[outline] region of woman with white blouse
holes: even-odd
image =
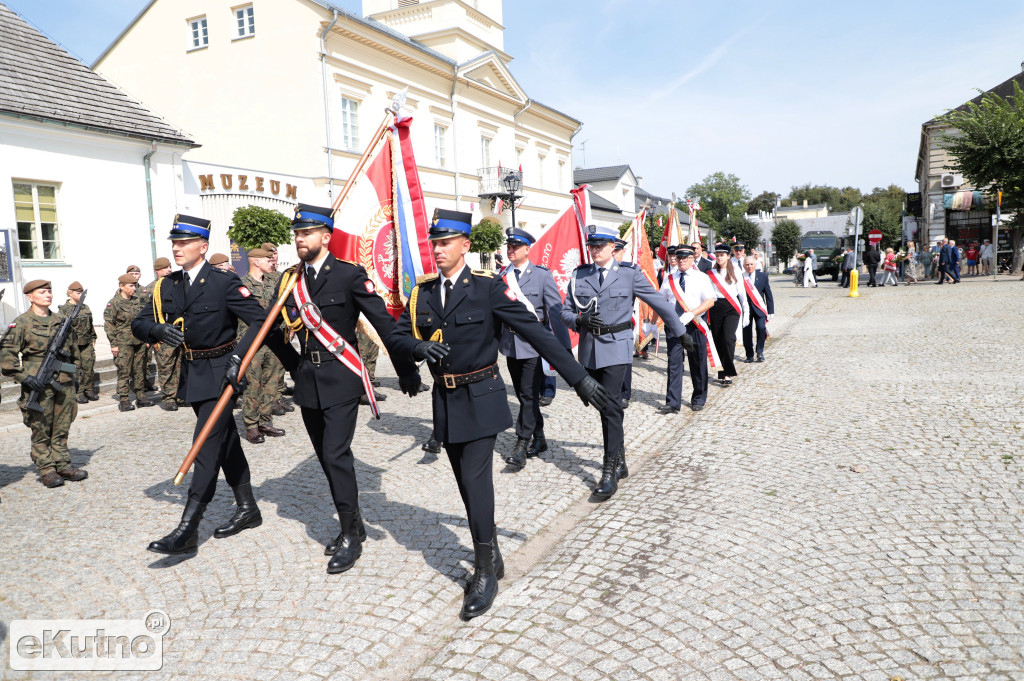
[[[709,273],[715,293],[716,299],[710,311],[710,330],[721,361],[718,378],[721,385],[726,388],[732,384],[731,377],[737,376],[734,361],[737,328],[745,326],[749,319],[749,307],[742,280],[730,265],[730,250],[728,244],[720,243],[715,245],[715,263]]]

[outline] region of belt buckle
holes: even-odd
[[[317,365],[321,364],[320,351],[310,351],[309,353],[310,359],[313,364]]]
[[[455,381],[455,376],[451,374],[445,374],[443,375],[445,387],[448,389],[454,389],[457,387]]]

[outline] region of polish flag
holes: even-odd
[[[576,189],[571,190],[573,202],[539,237],[531,249],[531,259],[537,264],[548,268],[551,272],[564,302],[572,272],[580,265],[591,262],[589,252],[586,247],[585,227],[590,220],[590,205],[586,184]],[[578,343],[578,335],[570,331],[573,347]]]

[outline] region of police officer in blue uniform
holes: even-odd
[[[464,260],[470,246],[471,213],[437,209],[428,235],[439,273],[415,286],[406,308],[388,342],[396,351],[416,360],[428,360],[434,380],[432,398],[435,435],[443,442],[465,505],[474,546],[474,574],[466,590],[461,616],[465,620],[481,615],[491,607],[504,569],[496,539],[494,520],[494,492],[492,474],[493,448],[498,434],[512,425],[505,384],[498,371],[497,356],[502,323],[512,329],[541,355],[572,385],[585,403],[594,403],[599,409],[613,400],[607,391],[588,374],[526,308],[500,277],[489,271],[469,269]],[[402,391],[414,397],[419,388],[419,378],[399,378]]]
[[[621,399],[621,405],[623,409],[628,409],[632,395],[632,385],[633,363],[631,361],[626,370],[624,378]],[[617,262],[622,263],[622,259],[627,242],[620,238],[616,238],[614,243],[613,256]],[[638,357],[639,353],[634,349],[633,357]]]
[[[544,375],[542,361],[536,349],[516,333],[515,329],[503,324],[498,351],[506,357],[511,380],[521,407],[515,425],[517,440],[512,452],[503,459],[512,471],[519,471],[525,466],[527,457],[535,457],[548,449],[544,431],[544,422],[539,402],[544,385]],[[511,228],[506,231],[507,238],[506,245],[509,264],[500,274],[516,295],[522,294],[522,301],[543,325],[547,326],[549,318],[561,315],[562,301],[551,272],[546,268],[532,263],[528,256],[535,238],[525,230]]]
[[[147,343],[163,343],[170,347],[183,345],[181,377],[176,398],[190,403],[197,417],[194,438],[203,429],[225,387],[230,383],[235,389],[234,399],[220,415],[195,460],[187,501],[179,526],[167,536],[149,544],[148,549],[156,553],[175,554],[196,550],[198,543],[198,526],[207,505],[214,496],[218,474],[221,469],[236,499],[236,510],[230,521],[214,530],[215,538],[227,537],[261,524],[262,518],[251,488],[249,467],[241,446],[232,411],[235,401],[244,388],[238,384],[238,370],[242,357],[251,345],[267,313],[234,272],[213,267],[204,259],[209,247],[210,221],[178,214],[170,233],[175,263],[182,268],[161,279],[154,289],[151,304],[144,307],[132,323],[132,334]],[[265,341],[287,368],[296,366],[296,352],[286,344],[281,330],[278,326]],[[246,335],[236,341],[237,326],[240,319],[248,325]]]
[[[588,225],[587,244],[593,263],[576,268],[570,281],[561,318],[569,328],[580,333],[578,356],[590,375],[616,397],[620,396],[626,371],[632,360],[634,345],[631,319],[634,299],[640,297],[664,320],[669,333],[679,336],[684,334],[685,330],[669,304],[654,288],[640,269],[631,263],[618,263],[613,256],[614,242],[617,236],[615,229]],[[616,400],[601,411],[604,452],[601,480],[593,490],[594,497],[602,501],[611,497],[617,490],[617,481],[629,476],[625,460],[622,404]]]

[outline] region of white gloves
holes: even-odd
[[[680,317],[680,321],[684,326],[690,323],[694,319],[694,315],[690,312],[686,312]]]

